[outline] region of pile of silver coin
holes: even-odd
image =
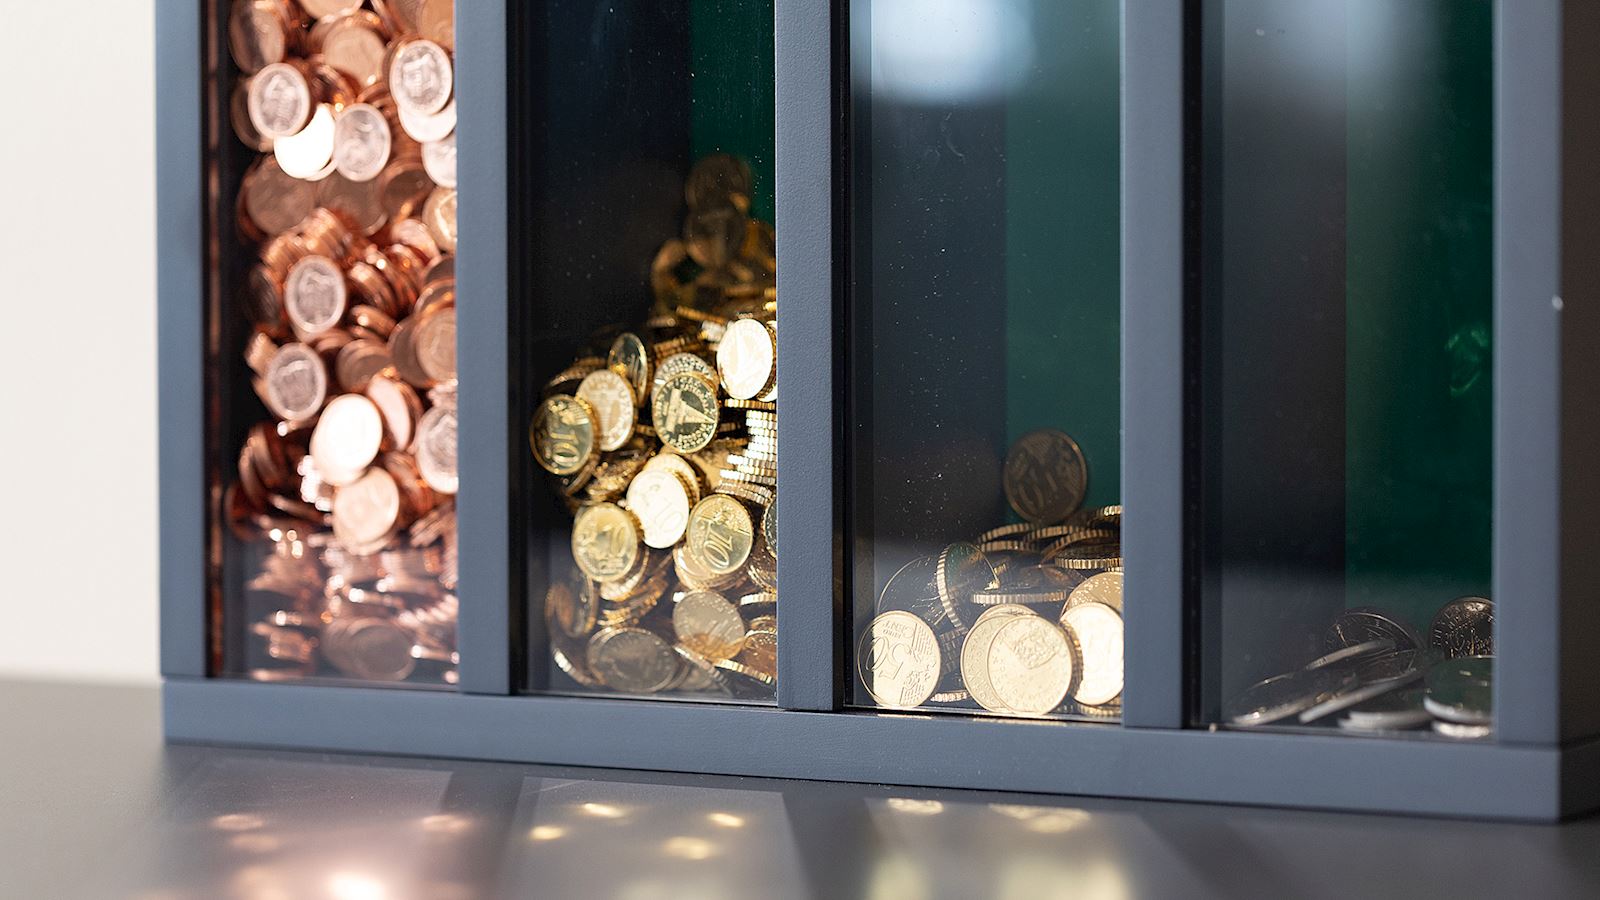
[[[1445,604],[1434,617],[1425,640],[1401,619],[1374,608],[1350,609],[1330,623],[1324,635],[1324,653],[1301,668],[1259,681],[1224,706],[1221,717],[1229,725],[1247,727],[1273,725],[1334,726],[1347,732],[1382,734],[1430,727],[1439,736],[1460,739],[1486,738],[1493,734],[1493,602],[1482,597],[1462,597]]]

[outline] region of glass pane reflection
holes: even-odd
[[[853,103],[851,220],[855,261],[851,338],[854,703],[886,707],[1105,720],[1119,717],[1122,671],[1120,510],[1119,101],[1119,4],[1111,0],[1070,3],[1016,0],[969,4],[860,0],[851,6]]]

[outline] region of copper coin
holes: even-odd
[[[288,49],[289,25],[277,0],[234,0],[230,8],[228,28],[229,53],[240,70],[245,73],[254,73],[271,64],[282,62]]]
[[[259,153],[271,153],[273,141],[261,135],[250,120],[248,104],[248,81],[242,80],[237,82],[230,97],[229,110],[230,123],[238,140],[252,150]]]
[[[417,215],[435,187],[418,159],[393,159],[378,178],[383,205],[391,221],[396,221]]]
[[[432,40],[449,49],[454,49],[454,0],[421,0],[417,3],[416,22],[416,31],[425,38]]]
[[[456,377],[456,335],[455,308],[451,306],[440,308],[418,317],[414,340],[415,352],[418,365],[432,383],[453,381]]]
[[[392,143],[392,135],[388,121],[378,109],[368,104],[356,104],[344,108],[336,118],[334,157],[337,172],[353,182],[367,182],[376,179],[389,161]]]
[[[320,205],[339,214],[363,236],[369,237],[379,232],[387,222],[387,213],[382,203],[381,193],[376,181],[352,181],[336,170],[318,183],[317,195]]]
[[[252,77],[247,96],[249,118],[259,134],[275,140],[298,133],[306,126],[313,112],[313,103],[309,85],[304,74],[296,66],[277,61],[264,67]]]
[[[387,374],[379,374],[370,379],[365,388],[365,393],[378,409],[383,418],[385,431],[391,446],[402,448],[410,446],[418,421],[423,413],[421,400],[414,389],[408,384]]]
[[[274,413],[286,422],[304,422],[316,415],[323,405],[328,389],[328,374],[323,360],[307,345],[300,343],[291,343],[281,346],[268,365],[265,379],[268,402]]]
[[[432,408],[423,416],[417,427],[416,456],[417,465],[425,482],[436,491],[445,494],[456,494],[459,483],[457,464],[457,420],[455,407],[447,405],[440,405]]]
[[[399,46],[395,51],[389,72],[389,86],[398,108],[404,113],[427,116],[440,112],[451,98],[453,91],[453,64],[447,52],[434,41],[422,39],[408,41]]]
[[[386,344],[375,340],[357,339],[344,346],[337,355],[334,366],[335,376],[340,386],[347,391],[365,391],[372,379],[390,369],[393,365]]]
[[[347,296],[344,274],[334,261],[317,254],[300,259],[289,271],[284,290],[284,310],[297,333],[308,337],[325,332],[339,324],[346,312]]]
[[[358,0],[298,0],[300,6],[314,18],[321,19],[334,16],[342,16],[349,15],[360,9],[362,3]]]
[[[457,196],[455,190],[441,187],[434,190],[425,203],[422,214],[422,220],[427,227],[430,235],[441,250],[450,254],[456,250],[457,240]]]
[[[259,230],[268,235],[274,235],[285,232],[299,224],[314,208],[314,186],[286,174],[276,160],[270,156],[264,158],[246,174],[241,185],[241,205],[246,215]]]
[[[335,127],[333,108],[330,104],[317,104],[305,126],[296,133],[275,137],[273,150],[274,156],[285,173],[297,178],[315,181],[326,177],[334,171],[333,155]]]
[[[333,20],[320,37],[321,54],[326,63],[347,76],[359,86],[373,85],[383,77],[383,65],[388,48],[380,32],[381,25],[375,16],[344,13],[341,18]]]
[[[334,501],[332,515],[334,536],[348,552],[361,556],[369,555],[381,549],[392,539],[399,525],[401,504],[399,490],[393,477],[382,468],[371,468],[354,481],[339,490]]]

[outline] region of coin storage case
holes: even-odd
[[[855,782],[1550,821],[1600,808],[1600,682],[1587,671],[1587,648],[1600,639],[1600,479],[1593,470],[1600,398],[1595,126],[1580,101],[1599,86],[1600,9],[1576,1],[1182,0],[919,4],[910,0],[461,3],[399,2],[159,0],[157,10],[162,671],[165,733],[174,740]],[[415,199],[361,220],[323,174],[326,124],[350,175],[379,159],[417,171]],[[453,409],[458,445],[400,440],[361,371],[410,388],[412,423]],[[331,59],[379,73],[364,112]],[[286,36],[236,47],[239,9]],[[269,158],[288,178],[251,199]],[[315,298],[343,284],[344,316]],[[281,79],[242,78],[284,56]],[[389,151],[362,153],[382,121]]]

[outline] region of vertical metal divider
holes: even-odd
[[[155,9],[155,56],[156,104],[157,290],[158,346],[160,672],[164,676],[204,677],[207,673],[207,547],[205,361],[205,252],[203,184],[203,86],[206,74],[203,58],[203,3],[196,0],[159,0]]]
[[[1521,0],[1496,4],[1495,126],[1494,525],[1493,572],[1497,661],[1494,694],[1498,742],[1553,745],[1560,739],[1560,686],[1562,459],[1561,136],[1562,0]]]
[[[508,55],[507,0],[473,1],[469,12],[461,2],[456,24],[456,92],[458,99],[459,194],[458,309],[458,398],[460,490],[458,494],[460,691],[471,693],[506,694],[512,691],[513,606],[521,599],[514,589],[522,563],[516,538],[516,448],[511,420],[513,343],[518,339],[508,304],[509,202]]]
[[[837,139],[833,4],[811,0],[779,0],[775,5],[775,220],[781,300],[778,327],[778,365],[780,373],[779,489],[778,620],[777,704],[788,709],[832,710],[840,704],[843,657],[838,521],[838,443],[835,433],[839,386],[834,375],[839,348],[835,328],[835,143]]]
[[[1127,565],[1125,579],[1125,678],[1122,723],[1127,727],[1178,728],[1184,725],[1185,642],[1184,353],[1185,304],[1184,265],[1185,155],[1184,102],[1185,3],[1181,0],[1124,0],[1122,7],[1122,286],[1123,546]]]

